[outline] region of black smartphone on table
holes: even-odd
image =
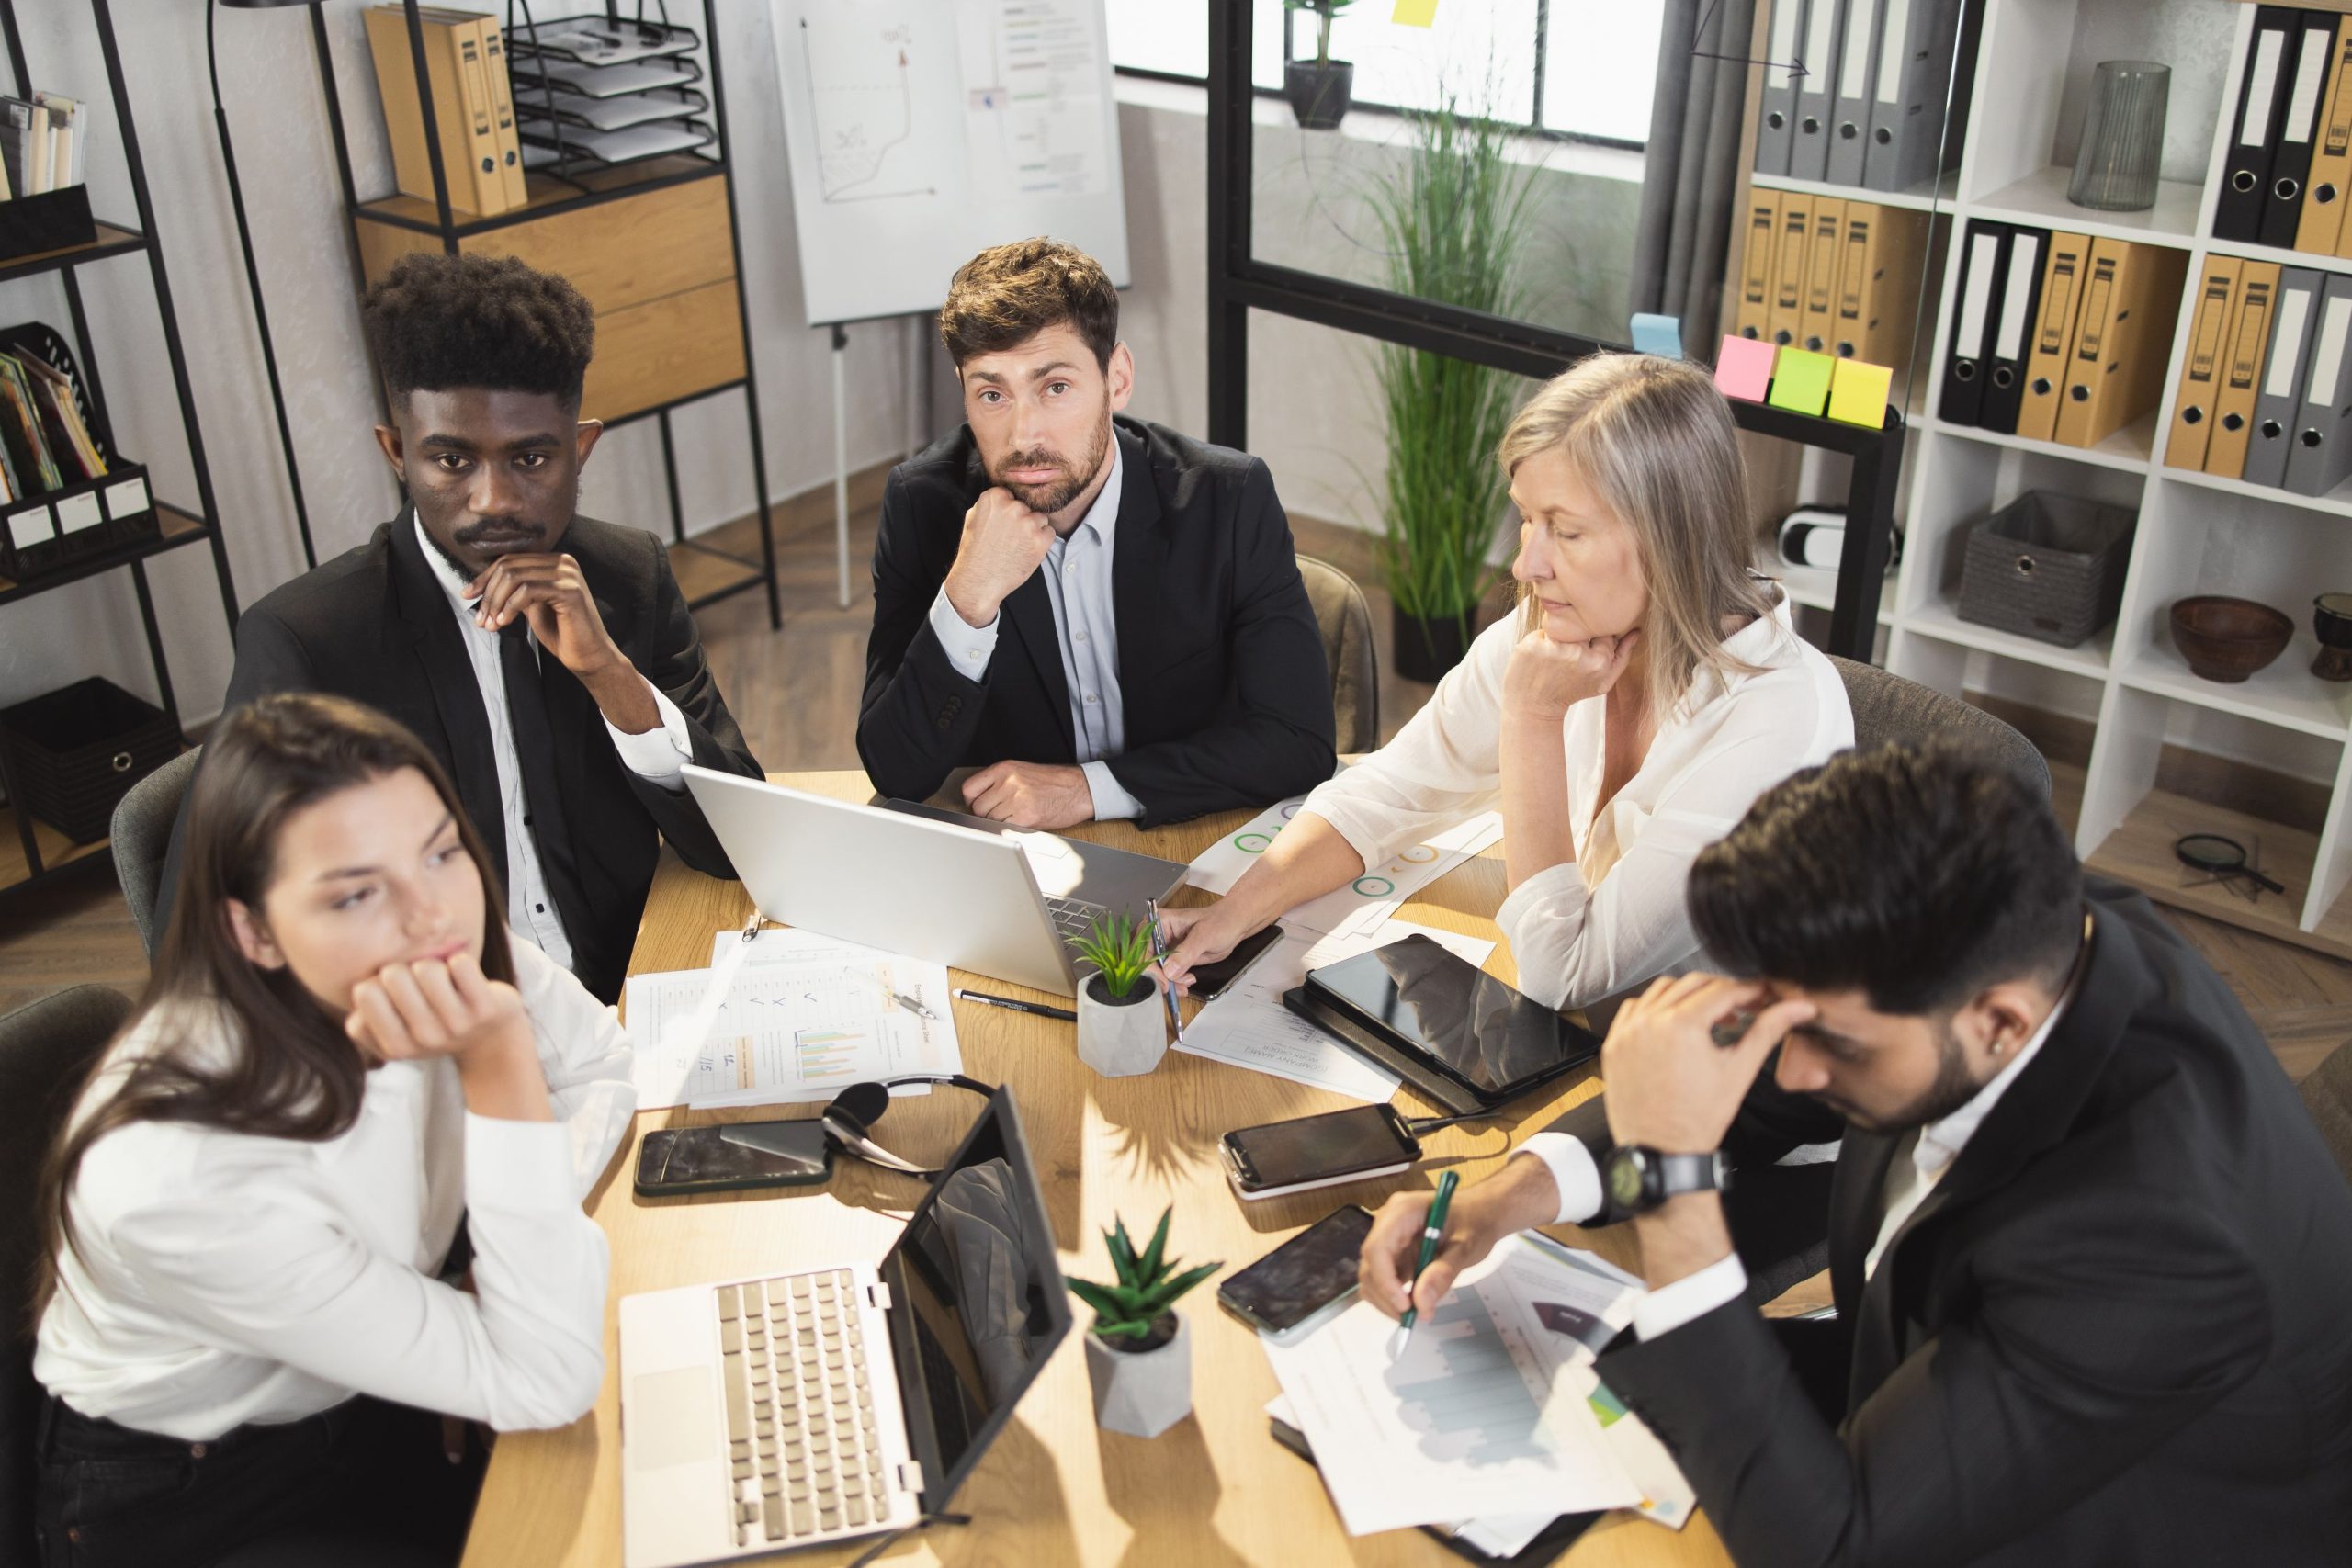
[[[1277,922],[1242,940],[1225,957],[1193,967],[1190,995],[1204,1003],[1213,1000],[1223,993],[1261,956],[1283,936],[1283,928]]]
[[[775,1187],[818,1185],[831,1178],[833,1147],[819,1118],[655,1130],[646,1133],[640,1145],[635,1181],[635,1190],[642,1196],[662,1197]]]
[[[1361,1206],[1350,1205],[1339,1209],[1222,1282],[1216,1295],[1221,1305],[1254,1327],[1277,1332],[1290,1329],[1356,1290],[1359,1257],[1373,1224],[1373,1215]]]
[[[1238,1130],[1225,1135],[1218,1146],[1230,1180],[1240,1198],[1250,1201],[1401,1172],[1421,1155],[1421,1145],[1392,1105],[1377,1104]]]

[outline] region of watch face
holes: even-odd
[[[1615,1152],[1609,1163],[1608,1180],[1611,1198],[1620,1207],[1632,1208],[1638,1204],[1643,1197],[1643,1161],[1637,1153],[1630,1149],[1621,1149]]]

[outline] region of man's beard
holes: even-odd
[[[1969,1102],[1982,1088],[1970,1078],[1964,1049],[1948,1018],[1938,1025],[1939,1070],[1934,1083],[1910,1104],[1885,1119],[1866,1118],[1849,1106],[1834,1106],[1849,1121],[1870,1132],[1894,1136],[1941,1121]]]
[[[1074,468],[1053,454],[1042,451],[1010,453],[996,465],[990,478],[1029,509],[1049,518],[1062,512],[1089,486],[1101,470],[1114,434],[1107,409],[1083,461]],[[1016,484],[1001,477],[1015,468],[1051,467],[1060,469],[1063,477],[1046,485]]]

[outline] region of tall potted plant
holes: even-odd
[[[1130,1076],[1148,1072],[1157,1066],[1168,1048],[1164,1017],[1155,985],[1143,973],[1152,961],[1148,925],[1116,914],[1097,920],[1086,934],[1065,938],[1074,952],[1095,970],[1080,983],[1078,998],[1078,1054],[1082,1061],[1103,1076]]]
[[[1162,1213],[1147,1249],[1138,1257],[1121,1221],[1104,1236],[1114,1268],[1115,1280],[1107,1284],[1071,1279],[1069,1286],[1097,1315],[1086,1342],[1089,1372],[1099,1426],[1142,1438],[1155,1438],[1191,1412],[1189,1343],[1183,1321],[1172,1309],[1176,1301],[1223,1266],[1216,1261],[1177,1272],[1178,1260],[1165,1257],[1172,1208]]]
[[[1387,438],[1384,532],[1376,547],[1379,567],[1392,598],[1396,669],[1410,680],[1435,681],[1460,660],[1473,634],[1476,610],[1498,571],[1488,560],[1502,527],[1508,488],[1495,456],[1516,400],[1515,378],[1498,370],[1419,350],[1384,344],[1375,362]],[[1492,120],[1463,114],[1450,94],[1437,111],[1409,113],[1406,155],[1374,176],[1372,204],[1385,240],[1388,287],[1398,293],[1508,318],[1524,303],[1519,253],[1528,228],[1532,170],[1509,157],[1510,131]]]
[[[1284,93],[1302,129],[1333,129],[1340,124],[1351,101],[1352,63],[1329,59],[1331,24],[1337,16],[1347,9],[1355,0],[1283,0],[1286,11],[1313,13],[1317,19],[1317,48],[1314,61],[1292,60],[1285,64]]]

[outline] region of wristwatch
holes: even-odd
[[[1730,1183],[1730,1168],[1720,1152],[1699,1155],[1674,1155],[1638,1145],[1619,1145],[1610,1151],[1603,1174],[1609,1197],[1617,1207],[1634,1214],[1657,1208],[1674,1197],[1691,1192],[1726,1190]]]

